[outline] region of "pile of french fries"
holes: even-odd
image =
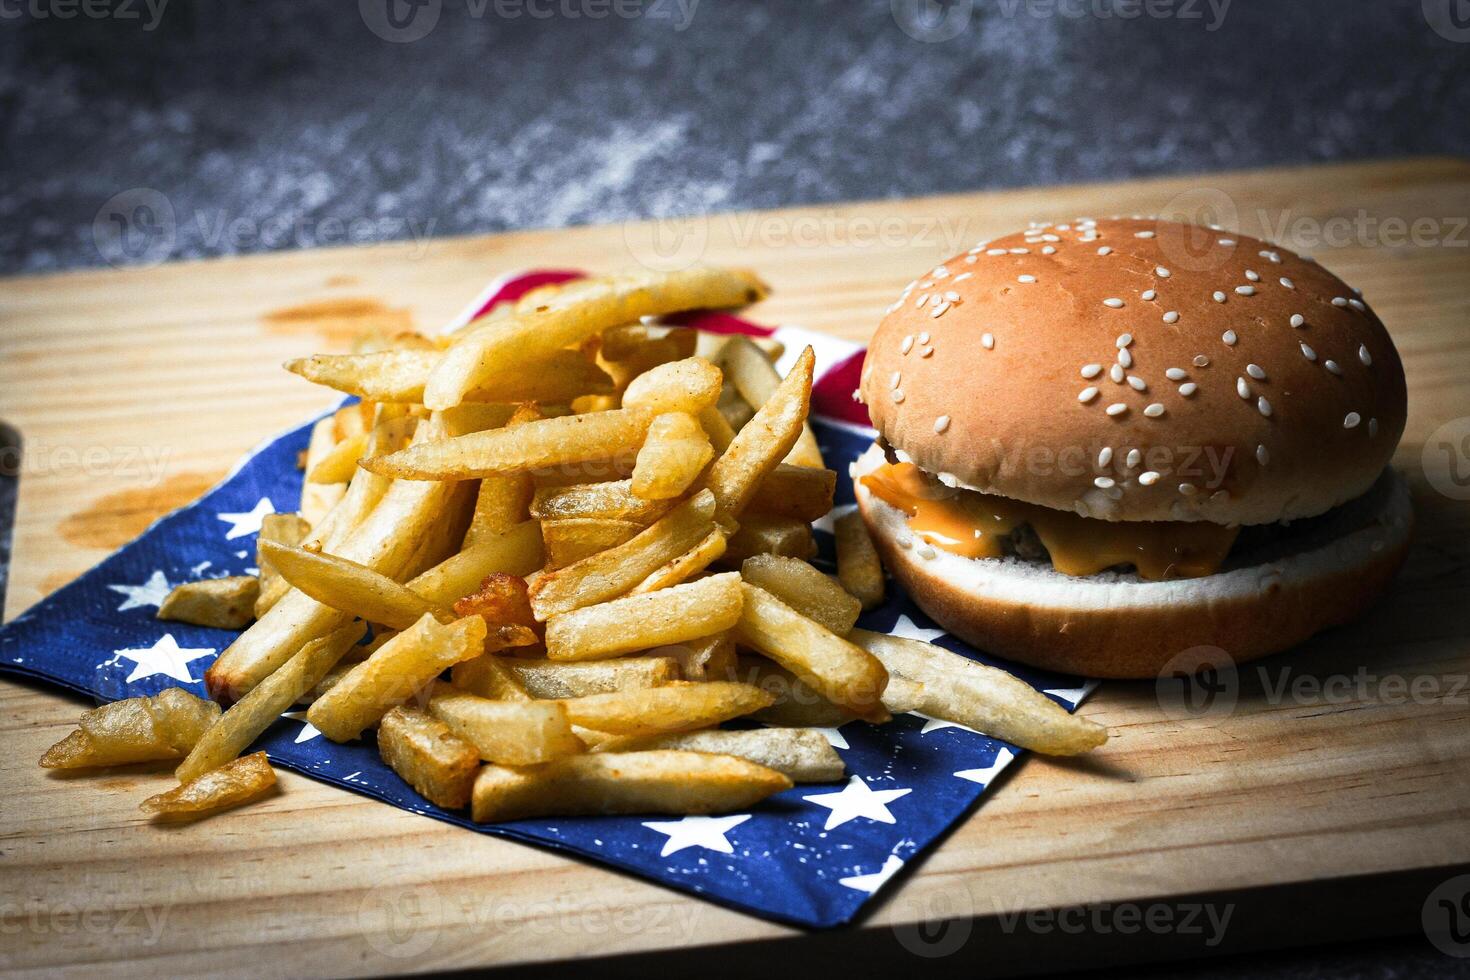
[[[490,822],[531,816],[624,813],[700,814],[745,808],[796,783],[842,779],[845,767],[821,728],[915,710],[1047,753],[1084,753],[1107,739],[1104,728],[1070,714],[1014,677],[922,642],[855,629],[860,612],[882,601],[885,580],[872,541],[855,513],[836,521],[837,576],[817,569],[811,523],[830,512],[835,483],[807,422],[815,359],[808,347],[781,378],[779,343],[665,324],[659,318],[691,309],[740,307],[763,297],[766,287],[746,271],[700,268],[666,275],[586,279],[535,291],[442,338],[404,334],[373,350],[292,361],[287,370],[361,399],[315,425],[305,457],[301,512],[267,517],[258,536],[258,575],[181,584],[160,608],[159,617],[244,630],[206,673],[211,702],[177,689],[96,708],[42,759],[42,766],[70,768],[177,759],[179,786],[142,804],[147,813],[184,816],[254,799],[276,784],[265,754],[241,755],[284,712],[305,702],[308,722],[337,743],[374,735],[383,760],[429,802]]]

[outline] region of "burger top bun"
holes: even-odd
[[[1350,287],[1308,258],[1239,234],[1153,220],[1117,219],[1043,225],[975,247],[910,283],[878,328],[867,355],[860,391],[874,424],[899,454],[947,483],[1100,519],[1126,521],[1168,520],[1250,525],[1318,515],[1367,491],[1389,461],[1405,426],[1406,392],[1401,360],[1381,321]]]

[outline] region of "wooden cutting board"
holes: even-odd
[[[755,267],[776,290],[753,316],[863,340],[904,282],[949,254],[1037,218],[1212,208],[1241,230],[1311,252],[1366,293],[1392,330],[1408,369],[1412,408],[1398,463],[1414,484],[1421,528],[1414,554],[1392,595],[1357,627],[1335,631],[1244,676],[1232,714],[1177,721],[1161,710],[1152,685],[1107,684],[1083,709],[1115,732],[1105,749],[1082,761],[1027,760],[855,930],[809,936],[558,855],[442,825],[286,772],[273,800],[192,825],[160,830],[137,813],[137,800],[171,782],[165,772],[68,778],[42,773],[34,760],[74,722],[83,702],[37,686],[0,680],[0,967],[91,973],[101,962],[137,975],[397,972],[638,955],[611,965],[644,971],[715,945],[733,946],[702,964],[908,965],[972,975],[1415,930],[1429,890],[1470,863],[1470,620],[1470,506],[1433,490],[1420,457],[1461,450],[1437,428],[1470,414],[1470,249],[1460,215],[1470,214],[1470,163],[1431,159],[893,201],[708,218],[667,228],[631,224],[12,279],[0,284],[0,416],[27,440],[6,617],[12,617],[214,483],[252,445],[329,404],[330,397],[277,368],[289,356],[346,346],[357,332],[440,326],[497,274],[537,266],[612,271],[663,251]],[[1428,696],[1409,703],[1378,678],[1419,679]],[[1396,230],[1428,218],[1437,244],[1408,244]],[[1221,942],[1194,903],[1231,915]],[[1130,909],[1171,925],[1129,933]],[[1085,905],[1060,919],[1015,914]],[[1299,696],[1276,697],[1283,670]]]

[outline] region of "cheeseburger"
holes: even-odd
[[[1400,359],[1383,324],[1357,292],[1310,259],[1264,242],[1209,228],[1135,218],[1048,224],[977,246],[912,281],[881,322],[867,355],[859,392],[880,438],[853,466],[858,505],[887,566],[920,607],[952,633],[989,652],[1041,667],[1099,677],[1155,677],[1184,651],[1214,646],[1238,663],[1284,649],[1327,627],[1348,621],[1384,590],[1406,554],[1413,514],[1404,481],[1388,466],[1405,424],[1407,391]]]

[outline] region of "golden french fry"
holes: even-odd
[[[850,639],[883,662],[891,674],[922,682],[924,694],[918,709],[931,716],[958,723],[1006,741],[1047,754],[1070,755],[1085,753],[1104,743],[1108,737],[1107,728],[1070,713],[1025,682],[1004,671],[976,662],[928,642],[854,629]]]
[[[375,401],[418,404],[424,400],[425,383],[444,354],[436,350],[387,350],[364,354],[318,355],[286,362],[286,369],[316,383]],[[612,380],[595,363],[573,351],[559,350],[546,353],[523,371],[497,378],[493,385],[468,391],[462,401],[505,403],[529,401],[565,401],[582,394],[612,392]]]
[[[577,518],[623,520],[646,525],[661,517],[673,507],[670,501],[648,501],[633,494],[631,480],[617,480],[608,482],[544,487],[536,491],[531,507],[532,516],[544,521]]]
[[[262,556],[260,549],[261,543],[274,543],[294,547],[303,543],[312,527],[300,514],[286,513],[277,513],[264,516],[257,539],[256,563],[259,573],[259,591],[254,610],[256,618],[262,616],[290,587],[278,574],[268,559]],[[303,488],[303,501],[307,490]]]
[[[314,688],[343,657],[363,632],[361,624],[351,624],[326,636],[309,642],[295,655],[216,719],[204,733],[174,773],[181,783],[186,783],[235,759],[290,707]]]
[[[671,658],[676,662],[679,674],[687,681],[736,680],[737,656],[735,644],[730,634],[726,632],[698,638],[684,643],[661,647],[650,651],[650,656]]]
[[[691,751],[742,758],[784,774],[796,783],[830,782],[841,779],[845,773],[844,763],[824,733],[811,728],[766,728],[743,730],[713,730],[646,736],[625,736],[602,742],[592,750],[598,753],[661,750]]]
[[[693,357],[660,365],[634,378],[623,393],[622,404],[626,409],[643,411],[652,416],[672,412],[698,415],[713,407],[719,398],[723,376],[717,366],[703,358]]]
[[[300,543],[311,550],[336,550],[356,532],[389,489],[392,480],[358,467],[340,501],[319,522],[313,522],[309,536]],[[386,404],[380,404],[365,456],[372,456],[403,449],[404,425]],[[447,431],[442,421],[414,430],[413,437],[422,440],[442,437]],[[306,485],[303,490],[303,499],[310,492],[312,485]]]
[[[527,520],[503,534],[486,534],[473,545],[454,555],[410,580],[406,587],[430,602],[440,605],[449,605],[461,598],[475,593],[486,577],[499,573],[520,576],[528,575],[543,566],[544,558],[541,531],[537,521]]]
[[[706,484],[715,494],[720,514],[738,518],[759,485],[796,443],[808,411],[814,365],[814,352],[808,347],[772,395],[740,430],[724,453],[712,464],[706,477]]]
[[[315,526],[342,500],[347,488],[339,485],[331,484],[324,485],[307,483],[303,485],[301,493],[300,514],[310,525]],[[313,425],[304,462],[304,469],[309,473],[332,449],[336,443],[334,432],[335,419],[329,416],[319,420]]]
[[[677,643],[728,630],[739,621],[743,601],[739,573],[730,572],[640,595],[628,596],[556,615],[547,620],[546,643],[549,660],[585,660],[604,659],[642,649]]]
[[[535,488],[533,480],[528,472],[487,476],[481,479],[476,498],[475,508],[470,527],[464,538],[464,547],[471,547],[490,534],[504,534],[529,518],[529,507]]]
[[[690,414],[672,412],[656,416],[650,424],[644,444],[638,451],[632,481],[633,494],[644,499],[669,499],[679,497],[695,480],[714,455],[709,439],[697,420]]]
[[[459,662],[481,655],[485,649],[486,627],[484,619],[469,616],[444,626],[430,615],[426,616],[379,648],[365,661],[355,666],[334,686],[315,701],[308,711],[308,721],[328,738],[338,742],[350,741],[377,722],[388,709],[407,700],[446,669]]]
[[[328,484],[345,483],[349,481],[369,443],[370,432],[365,430],[340,441],[318,461],[306,471],[305,480],[307,484]]]
[[[735,336],[723,349],[720,366],[744,401],[754,408],[764,405],[778,389],[781,379],[770,359],[749,337]],[[808,425],[804,423],[795,444],[788,454],[786,462],[797,466],[823,468],[824,464],[814,434]]]
[[[261,751],[232,761],[222,767],[205,773],[167,792],[150,797],[140,804],[140,809],[149,814],[163,816],[187,816],[236,806],[262,796],[276,785],[276,777],[265,752]]]
[[[865,719],[877,723],[888,720],[889,715],[882,702],[882,695],[888,680],[887,671],[877,658],[792,609],[764,589],[744,582],[744,605],[736,636],[738,642],[769,657],[786,668],[827,699]]]
[[[154,696],[133,698],[110,703],[83,713],[78,728],[47,750],[40,760],[40,767],[64,769],[107,766],[182,758],[220,714],[219,705],[201,699],[181,689],[169,688]]]
[[[598,365],[608,372],[617,387],[624,388],[634,379],[661,366],[690,357],[694,352],[696,345],[693,331],[678,327],[650,327],[639,324],[612,329],[603,334],[603,346],[597,358]],[[610,356],[609,351],[617,352],[620,356],[616,358]]]
[[[745,559],[740,569],[744,580],[763,588],[791,607],[840,637],[844,636],[853,628],[861,611],[861,603],[834,580],[800,559],[764,554]]]
[[[630,689],[657,687],[680,679],[681,674],[676,659],[664,656],[640,656],[601,661],[571,662],[502,658],[501,664],[531,696],[543,699],[566,699]],[[474,692],[489,697],[482,688]]]
[[[837,474],[830,469],[799,466],[781,463],[758,486],[748,505],[748,512],[774,517],[783,517],[809,523],[828,515],[832,508]]]
[[[381,623],[396,629],[406,629],[427,614],[445,621],[453,618],[450,610],[428,601],[407,587],[363,565],[335,556],[267,542],[259,547],[290,584],[312,598],[333,608],[374,623]]]
[[[786,775],[737,757],[673,751],[654,751],[630,753],[586,754],[564,758],[542,766],[519,769],[492,765],[483,767],[474,785],[472,811],[476,822],[502,821],[537,816],[658,813],[679,814],[706,814],[741,810],[794,785]]]
[[[723,561],[727,565],[743,561],[752,556],[763,554],[804,559],[813,558],[818,551],[809,524],[798,520],[747,513],[741,517],[739,529],[729,537]]]
[[[356,404],[344,406],[335,411],[332,417],[334,424],[333,433],[335,441],[339,442],[373,428],[377,414],[376,406],[371,400],[363,400]]]
[[[538,620],[611,599],[627,592],[663,565],[698,544],[712,529],[715,500],[713,494],[706,490],[683,502],[654,524],[624,544],[606,550],[561,569],[545,573],[532,585],[531,600]]]
[[[183,622],[195,625],[225,629],[241,629],[254,618],[254,606],[260,591],[260,581],[253,576],[232,576],[184,583],[174,588],[159,607],[156,615],[158,619]]]
[[[858,718],[851,711],[833,704],[789,671],[764,657],[740,656],[730,676],[739,681],[761,687],[775,698],[774,705],[753,714],[751,719],[766,725],[785,727],[835,727]],[[920,710],[923,698],[923,685],[891,673],[882,697],[883,706],[891,715]]]
[[[617,410],[537,420],[520,426],[476,432],[436,442],[420,444],[392,454],[364,459],[361,465],[374,472],[405,480],[461,480],[593,461],[637,450],[652,419],[642,412]]]
[[[630,591],[630,595],[638,595],[665,589],[691,579],[725,554],[728,539],[722,529],[717,528],[712,531],[694,547],[660,567]]]
[[[401,705],[389,710],[380,721],[377,738],[379,754],[385,763],[417,792],[432,803],[446,809],[459,809],[469,805],[473,783],[481,762],[478,752],[472,745],[454,734],[442,721],[413,707]]]
[[[585,751],[585,746],[572,732],[567,711],[559,701],[515,701],[487,699],[442,683],[436,683],[428,703],[428,712],[444,723],[456,735],[473,745],[482,759],[509,765],[530,765]]]
[[[731,383],[727,381],[723,386],[716,405],[716,409],[734,433],[744,427],[754,415],[755,409],[745,401]]]
[[[748,272],[697,268],[672,274],[608,279],[551,297],[542,306],[485,324],[460,336],[431,373],[424,390],[424,405],[439,410],[462,402],[469,391],[489,387],[500,378],[520,372],[520,365],[561,348],[574,346],[609,329],[650,316],[704,307],[731,307],[755,301],[765,294],[765,286]]]
[[[508,625],[520,626],[534,632],[540,630],[530,605],[528,585],[523,578],[505,573],[494,573],[483,578],[479,590],[456,601],[453,607],[456,616],[477,615],[484,619],[491,630]]]
[[[553,570],[560,569],[597,553],[627,542],[645,529],[645,525],[633,521],[608,518],[564,518],[543,520],[541,527],[546,556],[546,568]]]
[[[730,422],[726,418],[716,407],[712,406],[704,409],[698,413],[698,419],[712,447],[716,453],[722,453],[727,449],[735,434]]]
[[[489,653],[454,665],[451,669],[451,683],[459,689],[491,700],[510,701],[530,701],[532,696],[510,668],[515,659]]]
[[[885,590],[884,572],[875,546],[859,512],[853,511],[836,520],[834,524],[839,579],[847,590],[860,600],[864,609],[871,609],[882,603]]]
[[[648,735],[701,729],[760,710],[775,702],[771,694],[757,687],[729,681],[691,682],[675,681],[657,687],[621,690],[555,701],[564,706],[571,723],[606,733],[624,735]]]

